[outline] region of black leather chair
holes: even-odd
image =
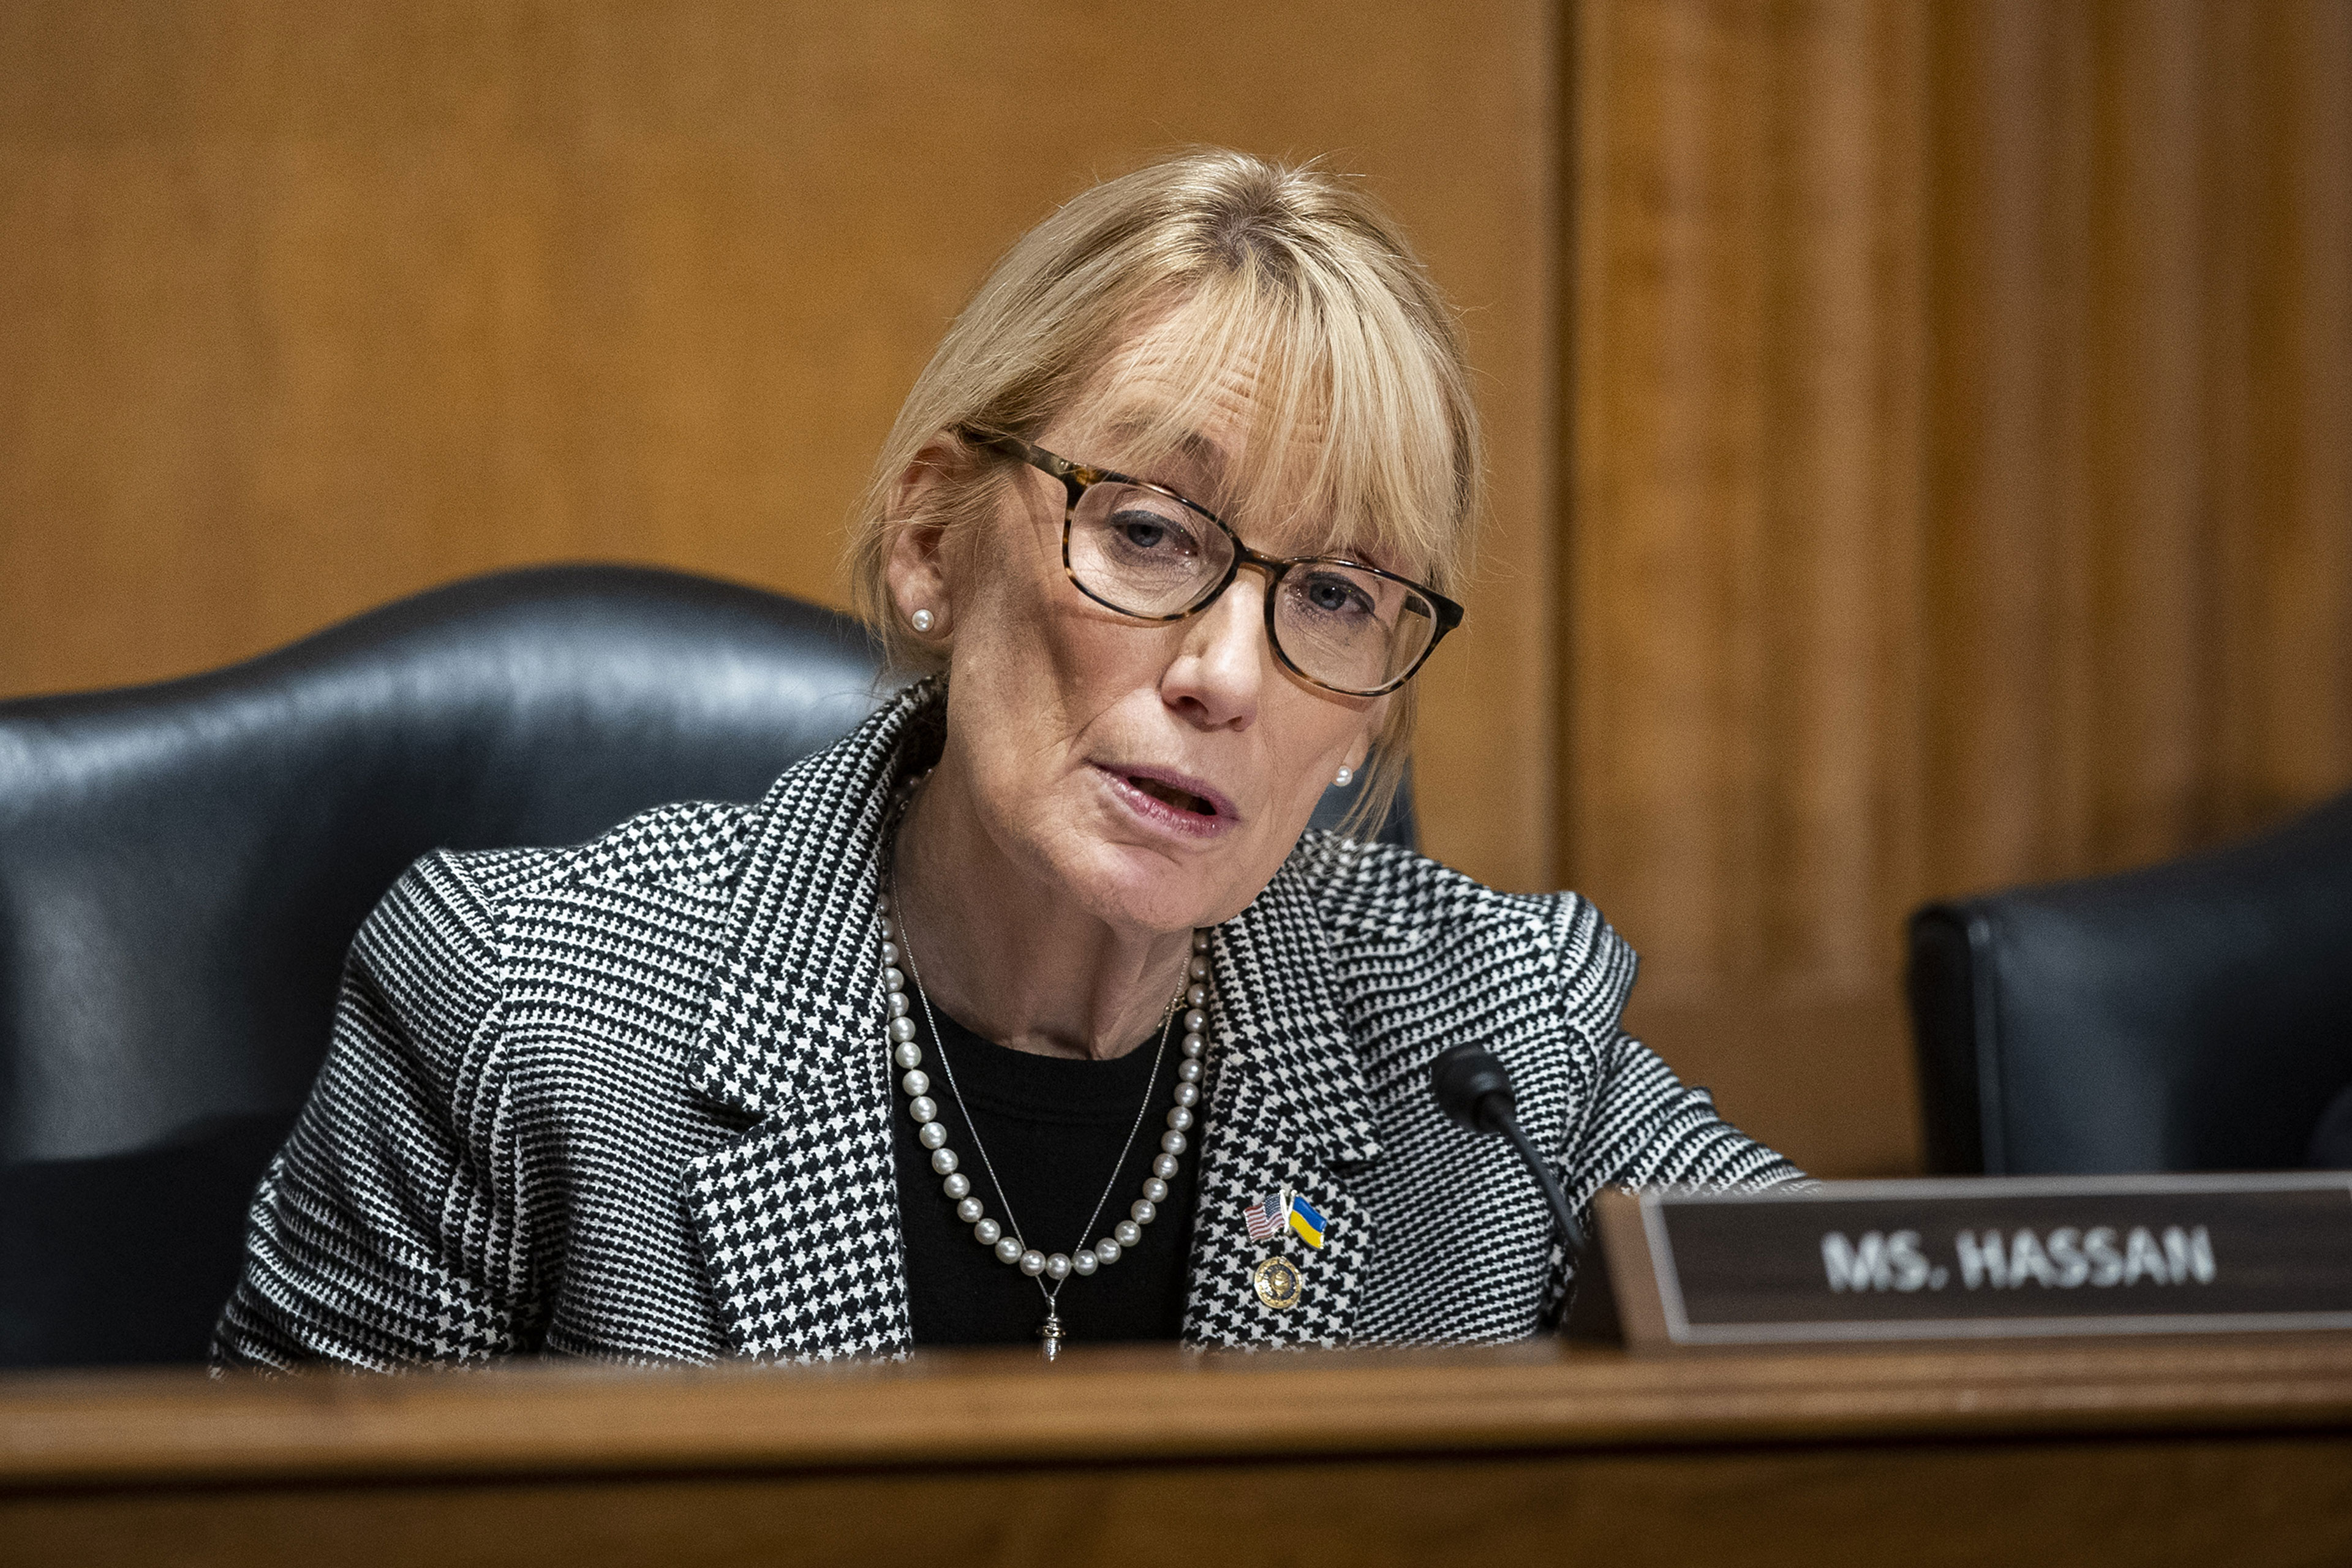
[[[320,1063],[344,951],[369,909],[409,862],[431,848],[576,842],[648,805],[682,798],[755,799],[790,762],[852,728],[877,700],[877,660],[862,631],[833,613],[749,588],[657,571],[587,565],[517,572],[430,591],[230,669],[144,689],[0,702],[0,1363],[16,1365],[197,1359],[237,1266],[245,1203]]]
[[[1930,1169],[1942,1173],[2031,1173],[2279,1169],[2345,1162],[2341,1142],[2352,1119],[2341,1100],[2352,1084],[2352,794],[2272,832],[2200,856],[2118,875],[2033,887],[1922,909],[1911,921],[1909,978]]]
[[[684,799],[755,800],[792,761],[837,737],[869,712],[882,688],[869,639],[843,616],[769,593],[672,573],[604,565],[528,570],[454,584],[382,608],[282,650],[215,673],[136,689],[0,702],[0,1366],[200,1360],[241,1256],[243,1215],[257,1177],[291,1123],[323,1056],[343,954],[366,912],[407,864],[431,848],[577,842],[651,805]],[[1381,836],[1412,842],[1409,794]],[[1336,821],[1352,795],[1330,791],[1317,821]]]

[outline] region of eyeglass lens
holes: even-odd
[[[1169,493],[1140,484],[1105,481],[1087,486],[1069,517],[1069,568],[1082,588],[1116,609],[1148,618],[1174,617],[1193,608],[1223,580],[1234,556],[1230,535]],[[1306,677],[1344,692],[1369,693],[1387,685],[1412,668],[1435,637],[1435,606],[1412,587],[1367,571],[1324,560],[1289,566],[1274,589],[1273,635],[1282,655]]]

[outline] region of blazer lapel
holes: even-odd
[[[1368,1093],[1334,984],[1332,956],[1307,874],[1295,856],[1251,906],[1213,936],[1213,999],[1199,1198],[1184,1331],[1188,1342],[1221,1346],[1339,1344],[1352,1339],[1365,1267],[1378,1240],[1359,1188],[1362,1171],[1381,1153]],[[1252,1240],[1245,1217],[1252,1205],[1286,1187],[1307,1199],[1326,1221],[1319,1248],[1286,1226],[1270,1242]],[[1297,1300],[1288,1306],[1270,1304],[1255,1287],[1259,1264],[1278,1256],[1297,1269]]]
[[[723,1336],[740,1354],[792,1361],[906,1353],[912,1341],[889,1124],[890,1099],[877,940],[880,837],[899,743],[929,687],[903,692],[844,742],[804,760],[778,782],[758,809],[761,825],[730,908],[729,953],[688,1057],[688,1078],[698,1092],[754,1122],[745,1132],[687,1167],[682,1196],[698,1239]]]

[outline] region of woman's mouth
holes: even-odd
[[[1151,824],[1192,837],[1213,836],[1234,825],[1238,818],[1230,803],[1199,782],[1159,769],[1136,769],[1097,763],[1096,768],[1131,811]]]
[[[1216,806],[1202,796],[1141,775],[1129,775],[1128,783],[1177,808],[1209,816],[1217,815]]]

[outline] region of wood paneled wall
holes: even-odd
[[[1467,626],[1430,671],[1422,786],[1431,846],[1489,880],[1532,888],[1550,879],[1555,17],[1542,0],[1467,0],[1435,13],[1407,3],[1107,6],[1083,0],[891,0],[879,4],[362,0],[308,7],[216,0],[14,0],[0,8],[0,695],[131,682],[219,665],[430,584],[513,563],[577,556],[655,561],[841,603],[840,525],[900,399],[955,309],[1006,243],[1087,183],[1192,142],[1332,160],[1367,176],[1401,214],[1465,315],[1493,434],[1497,503]]]
[[[1488,881],[1588,890],[1646,955],[1633,1022],[1737,1117],[1825,1173],[1905,1169],[1916,1160],[1898,931],[1922,898],[2147,860],[2272,819],[2352,779],[2352,5],[2328,0],[1593,0],[1107,7],[1075,0],[878,5],[363,3],[304,9],[215,0],[21,0],[0,9],[0,693],[122,683],[220,664],[429,583],[520,562],[586,555],[664,562],[839,602],[838,524],[903,391],[961,296],[1012,236],[1087,180],[1188,141],[1334,157],[1376,180],[1465,310],[1493,428],[1497,505],[1468,625],[1429,673],[1420,784],[1431,848]]]
[[[1916,1160],[1906,1033],[1898,994],[1902,917],[1924,898],[2157,859],[2264,823],[2352,782],[2352,8],[2337,1],[1587,0],[1574,37],[1572,247],[1562,795],[1563,866],[1645,952],[1633,1022],[1746,1124],[1828,1173],[1909,1169]]]

